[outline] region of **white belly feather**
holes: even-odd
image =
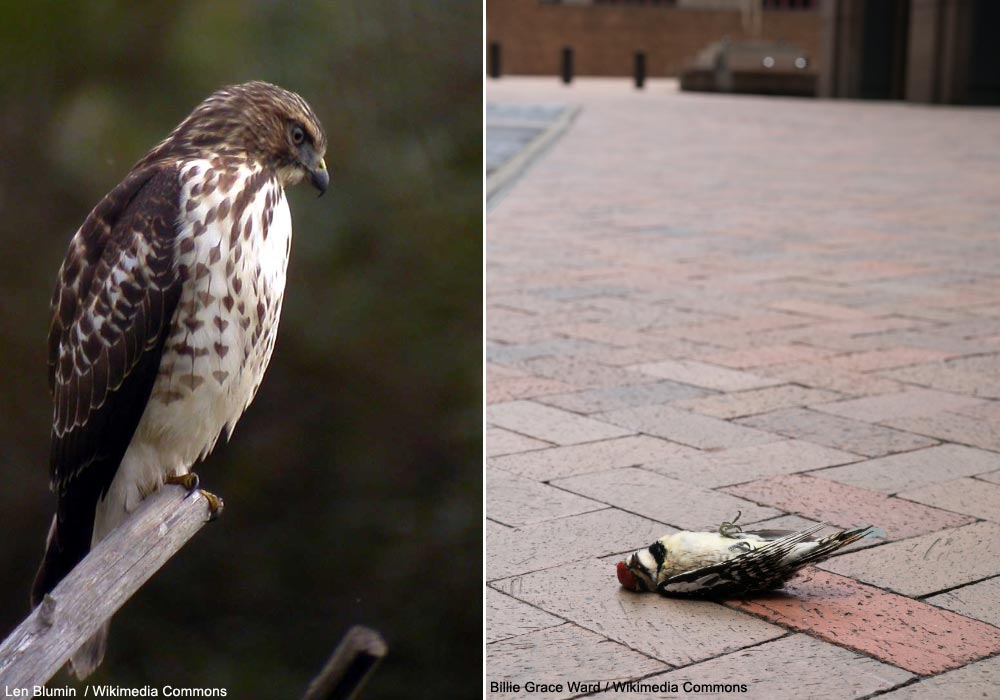
[[[185,473],[212,450],[223,430],[229,436],[257,391],[273,351],[282,300],[291,238],[291,216],[284,194],[276,178],[263,181],[259,166],[243,165],[235,181],[220,178],[219,164],[206,159],[187,162],[181,170],[182,202],[177,241],[177,266],[186,279],[151,397],[106,498],[98,506],[93,542],[99,541],[169,475]],[[241,209],[238,194],[249,183],[264,183]]]

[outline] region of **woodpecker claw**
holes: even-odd
[[[738,511],[736,517],[731,521],[726,521],[722,522],[719,528],[719,533],[722,537],[733,538],[733,534],[743,533],[742,528],[736,524],[741,516],[741,511]]]

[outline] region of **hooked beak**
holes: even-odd
[[[322,196],[328,188],[330,179],[324,159],[321,158],[316,167],[310,170],[310,180],[312,184],[319,192],[318,196]]]

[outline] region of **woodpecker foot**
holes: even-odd
[[[741,515],[741,511],[738,511],[737,516],[731,521],[724,521],[719,528],[719,534],[723,537],[732,538],[734,534],[741,533],[742,529],[740,526],[736,525]]]

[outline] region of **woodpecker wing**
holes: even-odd
[[[786,560],[798,545],[809,540],[826,525],[822,523],[799,532],[790,534],[720,563],[698,568],[671,577],[661,582],[657,587],[658,592],[667,595],[680,595],[704,597],[718,597],[742,594],[751,591],[761,591],[778,587],[802,565],[797,562],[815,561],[814,557],[806,557],[793,563]],[[832,548],[837,549],[848,542]]]

